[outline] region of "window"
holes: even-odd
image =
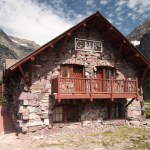
[[[57,106],[59,107],[55,107],[53,114],[53,122],[62,122],[63,120],[63,107],[61,106]]]
[[[111,68],[107,68],[109,69],[106,69],[106,79],[111,79],[113,76],[113,70]]]
[[[79,120],[79,113],[78,106],[76,105],[72,105],[73,104],[69,105],[65,105],[57,106],[54,108],[53,115],[53,122],[75,122]]]
[[[61,76],[64,77],[76,77],[79,78],[77,77],[82,78],[83,76],[83,66],[77,65],[62,65],[61,68]]]
[[[61,76],[64,77],[70,77],[70,67],[68,66],[64,66],[62,67],[61,68]]]

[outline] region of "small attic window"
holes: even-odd
[[[103,50],[102,41],[98,41],[83,39],[75,38],[75,50],[90,51],[99,52],[103,52]]]

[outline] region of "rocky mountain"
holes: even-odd
[[[29,54],[41,46],[37,44],[33,41],[28,40],[15,37],[11,36],[9,36],[2,30],[0,30],[0,79],[2,76],[2,71],[3,63],[5,59],[20,59],[24,57]]]
[[[150,18],[147,18],[143,23],[135,28],[131,33],[127,35],[127,38],[131,41],[140,41],[144,34],[148,33],[149,31],[150,33]]]
[[[149,60],[150,58],[150,18],[147,19],[140,25],[135,28],[131,33],[127,35],[127,37],[135,47],[139,49]]]
[[[150,61],[150,30],[148,33],[144,34],[140,41],[139,49]]]

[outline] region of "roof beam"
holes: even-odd
[[[90,28],[89,32],[87,33],[87,37],[89,37],[91,32],[92,31],[96,21],[97,17],[98,16],[94,17],[94,19]]]
[[[68,40],[68,36],[69,38],[72,34],[69,32],[65,38],[62,44],[61,49],[60,51],[64,51],[64,48]]]
[[[126,40],[122,40],[112,45],[114,48],[115,48],[121,45],[122,44],[126,44],[128,42]]]
[[[127,57],[123,58],[127,61],[132,59],[136,57],[137,59],[139,56],[139,54],[137,53],[133,55],[132,55],[129,57]]]
[[[109,28],[102,32],[101,35],[102,36],[104,36],[108,34],[109,32],[114,30],[113,27],[109,27]]]
[[[28,84],[29,83],[22,68],[19,64],[19,70],[21,74],[21,75],[24,79],[25,83]]]
[[[29,70],[28,74],[29,78],[29,83],[28,81],[30,87],[32,84],[32,79],[33,71],[33,67],[35,59],[35,57],[31,57],[31,60],[29,64]]]

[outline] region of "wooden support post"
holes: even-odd
[[[19,64],[19,70],[21,74],[21,75],[24,79],[26,84],[28,84],[28,80],[26,79],[25,74],[21,66]]]
[[[126,85],[126,81],[125,79],[123,85],[124,83],[124,92],[127,92]]]
[[[115,100],[114,99],[114,81],[112,76],[111,81],[111,101]]]
[[[60,95],[60,83],[61,85],[60,81],[61,83],[60,79],[60,75],[58,75],[57,79],[57,83],[58,87],[57,88],[57,96],[58,102],[59,104],[61,100]]]
[[[36,57],[32,57],[30,62],[29,65],[29,74],[28,72],[29,78],[29,86],[31,86],[32,82],[33,67],[35,58]]]
[[[125,105],[125,109],[126,108],[136,99],[134,98],[132,98],[132,100],[127,103],[129,104]]]
[[[1,90],[1,95],[2,93],[1,97],[4,97],[4,83],[2,81]]]
[[[138,78],[136,78],[136,99],[137,101],[139,96],[138,87]]]
[[[90,77],[90,100],[92,103],[93,99],[93,94],[92,91],[93,93],[92,86],[92,77]]]

